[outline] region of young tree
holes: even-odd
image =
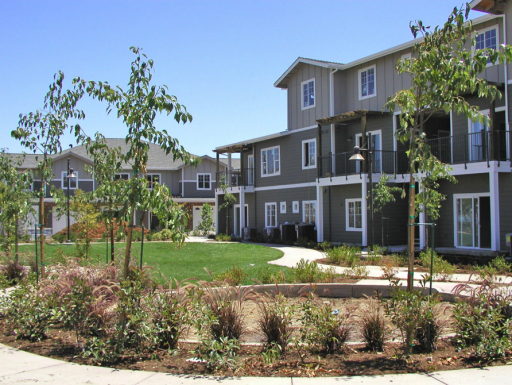
[[[408,290],[413,291],[414,239],[414,229],[415,219],[418,212],[415,190],[417,176],[425,174],[430,181],[449,178],[449,168],[433,156],[423,134],[425,124],[434,112],[441,111],[462,114],[473,120],[491,124],[490,120],[479,112],[478,107],[470,104],[463,95],[476,94],[480,97],[489,97],[493,99],[500,96],[499,91],[479,76],[484,70],[488,62],[492,63],[509,61],[512,57],[511,46],[501,46],[499,50],[485,49],[477,50],[467,49],[475,46],[472,24],[468,19],[470,8],[467,4],[459,9],[455,8],[444,25],[436,28],[432,31],[420,21],[411,24],[410,28],[414,38],[419,36],[423,39],[414,46],[412,58],[398,61],[396,68],[399,74],[410,74],[413,87],[398,92],[387,100],[386,107],[391,111],[399,111],[401,129],[397,131],[398,138],[403,142],[410,141],[408,151],[410,184],[409,188],[408,237]],[[435,193],[435,183],[423,190],[423,200],[432,217],[439,208],[435,201],[441,197]]]
[[[18,227],[19,221],[25,223],[30,215],[33,211],[31,202],[33,197],[31,190],[32,180],[32,173],[28,170],[20,172],[18,170],[22,163],[23,157],[15,159],[10,155],[6,154],[5,149],[2,149],[0,156],[0,223],[2,224],[5,234],[3,245],[9,254],[11,250],[12,236],[14,233],[15,255],[15,261],[18,262]]]
[[[21,141],[21,144],[37,155],[36,160],[38,164],[35,177],[40,180],[38,195],[39,199],[39,214],[41,271],[43,278],[45,274],[44,237],[43,231],[44,223],[44,199],[47,186],[53,178],[51,155],[58,154],[63,150],[59,139],[67,130],[78,138],[82,135],[80,125],[76,123],[71,125],[67,122],[71,119],[76,120],[84,119],[85,115],[83,111],[76,108],[78,102],[84,94],[79,90],[63,90],[64,73],[60,72],[54,76],[54,82],[49,86],[49,90],[44,99],[43,110],[20,115],[18,127],[11,132],[11,136]]]
[[[181,244],[185,238],[183,222],[186,218],[181,207],[173,201],[168,189],[158,182],[151,181],[149,186],[146,175],[147,171],[148,155],[151,144],[156,144],[167,154],[172,154],[173,160],[180,159],[187,163],[197,164],[196,160],[191,158],[190,154],[181,146],[176,138],[171,137],[166,130],[158,130],[155,125],[155,120],[158,113],[164,112],[168,115],[174,112],[174,119],[178,122],[185,123],[192,120],[192,116],[187,112],[185,107],[179,104],[176,97],[167,94],[167,85],[159,87],[151,84],[153,73],[153,60],[148,60],[139,48],[131,47],[132,52],[136,55],[136,59],[132,62],[130,79],[126,91],[119,87],[111,87],[108,83],[88,81],[76,79],[77,92],[86,92],[94,98],[107,103],[107,111],[116,110],[118,118],[122,119],[128,130],[125,140],[129,147],[128,151],[123,157],[124,162],[131,165],[132,175],[128,182],[129,188],[126,199],[120,211],[130,225],[128,229],[124,266],[124,278],[128,277],[132,240],[132,230],[135,225],[134,218],[136,212],[151,209],[158,218],[173,230],[173,240]]]
[[[208,235],[209,232],[214,230],[213,211],[212,206],[207,203],[205,203],[202,208],[201,211],[201,222],[199,223],[197,227],[199,231],[201,231],[203,235]]]

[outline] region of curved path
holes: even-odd
[[[402,385],[417,385],[430,384],[434,385],[479,384],[496,383],[507,384],[512,376],[512,366],[502,366],[479,369],[470,369],[429,373],[370,376],[357,376],[306,378],[295,378],[273,377],[268,378],[254,377],[220,377],[189,375],[173,375],[162,373],[113,369],[109,368],[80,365],[57,360],[32,354],[7,346],[0,344],[0,384],[34,384],[77,385],[81,384],[94,385],[153,385],[170,384],[174,385],[239,384],[292,385],[333,385],[341,383],[379,385],[385,384]],[[309,260],[319,259],[323,257],[322,253],[314,250],[283,246],[271,246],[284,252],[284,256],[278,260],[271,262],[274,264],[292,267],[302,258]]]

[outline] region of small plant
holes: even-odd
[[[377,294],[377,298],[368,298],[368,301],[362,306],[362,315],[359,321],[359,323],[361,330],[361,334],[365,342],[367,348],[373,351],[383,351],[386,338],[389,332],[385,325],[386,323],[382,300]]]
[[[322,270],[318,266],[317,262],[313,261],[308,261],[304,259],[301,259],[294,268],[292,268],[293,275],[295,282],[302,283],[311,283],[320,282],[322,275]]]
[[[282,270],[275,272],[273,272],[271,268],[269,266],[265,266],[261,268],[260,268],[257,273],[257,280],[263,284],[281,283],[285,283],[285,278],[284,274]]]
[[[452,265],[441,257],[434,251],[433,254],[433,270],[434,278],[438,279],[442,281],[448,281],[452,277],[456,270],[456,267]],[[428,250],[420,252],[419,258],[422,265],[430,271],[432,258],[431,249],[426,249]]]
[[[313,352],[320,352],[330,354],[340,352],[346,341],[351,328],[347,321],[351,314],[351,310],[347,309],[334,309],[332,302],[321,301],[312,291],[306,295],[306,299],[302,304],[302,309],[303,315],[301,319],[300,340],[309,347],[309,350]]]
[[[233,264],[232,268],[229,269],[217,275],[215,279],[228,282],[231,286],[238,286],[248,277],[248,273],[247,273],[240,267]]]
[[[497,273],[497,274],[501,274],[505,275],[511,272],[512,270],[512,265],[508,262],[506,260],[503,256],[498,256],[488,263],[490,264],[489,265],[495,268]]]
[[[229,235],[220,233],[215,237],[215,241],[222,242],[230,242],[231,240],[231,236]]]
[[[387,259],[383,260],[381,260],[380,265],[380,267],[382,271],[382,278],[390,281],[394,279],[399,270],[396,266],[393,260]]]
[[[355,265],[360,262],[360,248],[346,245],[341,245],[343,246],[333,248],[326,251],[326,255],[329,262],[343,266],[353,267]]]
[[[160,240],[165,241],[170,240],[172,237],[172,232],[170,229],[164,228],[159,232],[160,236]]]
[[[258,325],[264,336],[264,351],[268,360],[274,359],[287,352],[288,344],[290,342],[292,334],[292,317],[296,310],[296,308],[293,304],[289,304],[283,294],[279,293],[277,296],[262,296],[260,302],[258,302],[259,312]]]
[[[0,274],[4,276],[6,281],[6,285],[14,285],[20,282],[27,277],[27,269],[23,266],[17,261],[13,260],[8,260],[4,266],[0,266]]]
[[[202,206],[201,213],[201,221],[197,227],[197,230],[203,235],[208,235],[208,233],[214,230],[213,208],[207,203],[206,203]]]
[[[218,339],[211,339],[202,341],[196,352],[197,357],[206,361],[206,368],[210,371],[214,371],[224,369],[234,369],[237,367],[236,354],[240,347],[237,339],[231,339],[227,337],[222,337]]]
[[[323,241],[323,242],[318,244],[316,248],[317,250],[322,251],[326,251],[333,248],[331,247],[333,247],[331,243],[327,241]]]
[[[353,265],[352,267],[344,272],[343,275],[349,278],[359,279],[363,279],[367,277],[369,275],[369,271],[367,267],[363,265]]]
[[[297,240],[297,245],[300,247],[305,247],[303,248],[307,247],[307,245],[309,241],[307,238],[303,237],[299,237]]]

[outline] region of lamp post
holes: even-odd
[[[367,159],[369,167],[369,173],[368,171],[369,181],[370,205],[370,235],[368,245],[369,249],[373,250],[374,240],[373,242],[374,224],[373,199],[373,180],[372,182],[373,170],[371,144],[371,133],[368,133],[367,144],[366,142],[367,148],[356,146],[354,148],[354,155],[349,158],[349,160],[362,161],[366,159],[361,155],[361,151],[367,151]]]
[[[71,243],[70,236],[70,179],[72,178],[76,178],[76,174],[75,176],[74,171],[70,166],[70,160],[71,159],[67,158],[67,177],[66,175],[67,183],[67,243]]]

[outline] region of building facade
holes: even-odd
[[[383,109],[388,97],[412,85],[409,75],[396,73],[395,64],[401,58],[411,57],[415,40],[346,64],[299,58],[279,77],[274,86],[287,91],[287,127],[282,132],[216,148],[218,163],[220,154],[239,154],[241,168],[224,172],[231,186],[225,191],[217,188],[215,196],[217,208],[224,202],[225,193],[229,192],[237,198],[234,204],[218,213],[217,231],[236,234],[248,238],[253,234],[286,239],[304,235],[317,240],[366,246],[373,240],[372,244],[403,245],[407,243],[408,198],[398,200],[371,215],[367,198],[371,180],[375,184],[385,172],[390,178],[390,184],[409,190],[407,146],[396,139],[395,133],[399,126],[398,115]],[[488,65],[482,76],[497,86],[504,96],[492,102],[474,95],[465,95],[466,99],[492,118],[492,127],[470,121],[462,114],[438,112],[426,123],[424,131],[435,156],[451,167],[458,183],[441,182],[440,191],[448,197],[442,204],[435,237],[436,247],[495,253],[506,249],[506,234],[512,233],[512,187],[509,95],[512,85],[511,65]],[[473,9],[484,13],[473,21],[478,48],[497,48],[512,41],[512,2],[493,0],[471,2]],[[371,173],[368,162],[351,161],[355,146],[364,144],[368,138],[372,152]],[[420,247],[426,247],[426,226],[417,226],[417,241]],[[420,214],[419,223],[425,223],[425,214]]]

